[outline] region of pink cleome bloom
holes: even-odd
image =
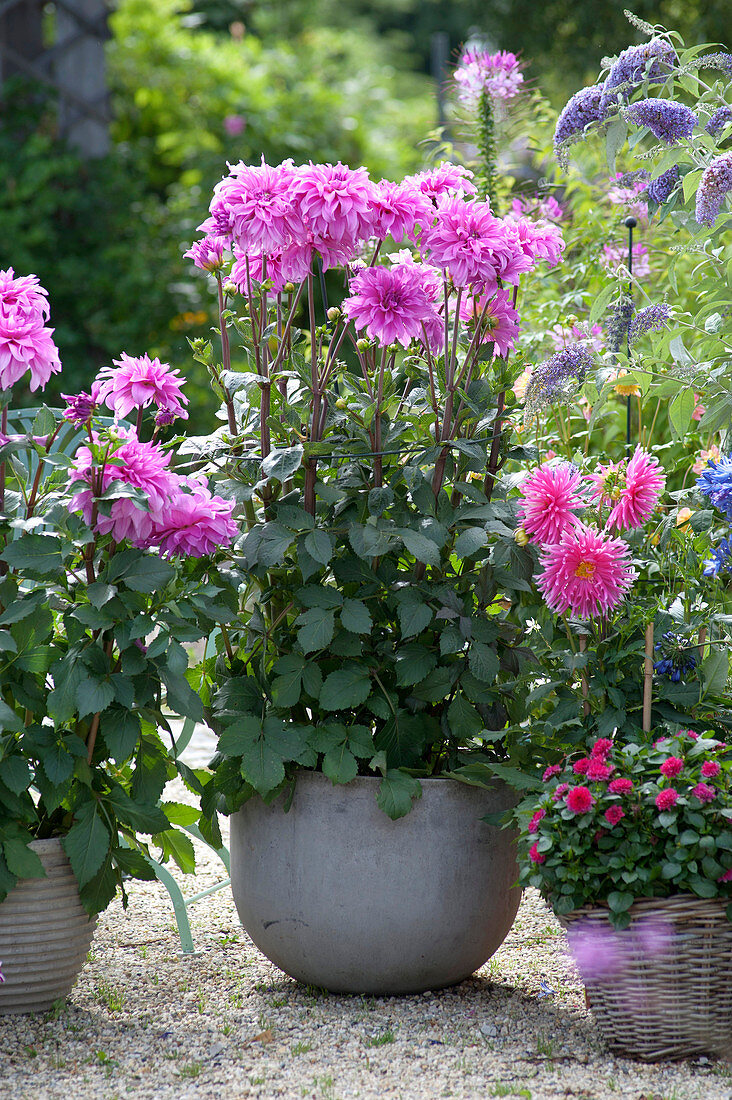
[[[163,363],[157,358],[151,360],[147,354],[140,357],[131,357],[122,352],[121,359],[113,361],[118,369],[103,367],[98,376],[99,385],[98,398],[109,406],[118,417],[125,417],[135,408],[142,409],[153,403],[160,409],[172,412],[176,416],[187,419],[188,414],[184,407],[189,401],[180,388],[186,381],[180,378],[178,371]]]
[[[618,824],[620,820],[626,816],[621,807],[617,805],[613,805],[606,810],[604,816],[607,822],[613,827]]]
[[[602,263],[607,268],[614,271],[619,265],[627,266],[628,258],[627,247],[623,245],[604,245]],[[648,248],[640,242],[633,245],[632,250],[632,271],[634,276],[639,277],[649,275],[651,270],[648,258]]]
[[[128,538],[135,545],[146,546],[168,500],[179,488],[179,479],[168,468],[172,456],[153,443],[141,443],[134,433],[118,430],[118,442],[113,444],[103,470],[101,485],[93,483],[100,469],[90,449],[84,445],[76,452],[70,483],[84,482],[89,486],[77,492],[70,502],[70,511],[82,511],[85,522],[91,527],[94,519],[94,489],[102,496],[117,480],[144,493],[147,509],[130,498],[120,498],[112,501],[107,512],[98,511],[93,525],[100,534],[111,534],[116,543]]]
[[[567,808],[573,813],[577,815],[585,813],[590,811],[594,804],[594,799],[589,789],[585,786],[577,786],[569,790],[566,799]]]
[[[573,765],[573,773],[579,775],[586,775],[591,762],[590,757],[583,757],[575,762]]]
[[[555,776],[561,773],[562,769],[560,765],[556,764],[547,767],[544,772],[542,778],[545,783]]]
[[[568,463],[555,465],[543,464],[526,477],[519,488],[523,499],[518,511],[519,520],[529,536],[544,546],[556,544],[566,531],[582,523],[573,511],[584,506],[585,502],[581,495],[581,475],[575,467]]]
[[[660,766],[660,773],[669,778],[673,778],[677,776],[683,771],[684,766],[684,762],[681,758],[670,756]]]
[[[207,235],[193,243],[190,249],[183,253],[183,257],[192,259],[196,267],[209,272],[219,271],[223,265],[223,241],[217,236]]]
[[[615,794],[625,794],[630,792],[633,788],[633,781],[627,778],[621,777],[610,781],[608,785],[608,792]]]
[[[593,758],[590,762],[586,774],[588,779],[592,781],[604,781],[608,779],[612,773],[613,768],[597,758]]]
[[[30,389],[44,388],[52,373],[58,373],[61,369],[58,351],[52,339],[53,330],[44,326],[44,310],[48,307],[44,300],[40,298],[41,308],[18,299],[14,305],[7,305],[0,299],[0,390],[8,390],[28,371],[30,375]]]
[[[609,537],[583,525],[565,530],[559,542],[546,548],[541,555],[542,573],[536,582],[550,608],[561,615],[567,611],[582,618],[603,617],[620,605],[635,579],[635,573],[628,563],[630,550],[624,542]]]
[[[422,172],[415,175],[404,177],[403,185],[413,185],[424,195],[436,204],[442,197],[466,196],[476,193],[476,186],[471,182],[473,175],[472,171],[460,165],[455,165],[448,162],[443,162],[437,168]]]
[[[481,343],[493,342],[497,355],[505,357],[515,344],[520,328],[518,311],[513,307],[511,295],[507,291],[500,289],[493,295],[475,295],[462,302],[460,313],[462,320],[481,324]]]
[[[708,803],[715,799],[717,792],[715,788],[708,784],[700,782],[692,789],[691,793],[702,803]]]
[[[378,240],[384,241],[388,236],[398,243],[407,238],[414,241],[420,229],[431,223],[434,218],[434,206],[428,197],[413,184],[403,183],[398,184],[383,179],[374,187],[371,204],[373,218],[372,235]]]
[[[594,743],[592,747],[591,754],[593,757],[605,760],[610,753],[614,749],[614,744],[612,740],[607,738],[599,738]]]
[[[703,778],[713,778],[719,775],[721,769],[720,764],[716,761],[704,761],[701,767],[701,774]]]
[[[203,483],[194,484],[191,492],[177,491],[165,503],[151,533],[150,544],[159,546],[164,557],[202,557],[230,544],[238,532],[238,525],[232,517],[234,502],[211,494]]]
[[[386,346],[398,341],[406,348],[413,339],[422,335],[422,325],[435,315],[433,302],[419,265],[405,264],[389,268],[380,266],[362,269],[350,282],[352,295],[343,301],[343,309],[354,322],[357,329],[365,328],[369,337]]]
[[[673,788],[667,788],[659,792],[655,799],[655,806],[661,811],[669,810],[675,805],[678,799],[678,792]]]
[[[528,833],[536,833],[537,831],[539,822],[546,816],[546,810],[543,808],[539,808],[533,815],[529,823],[528,828]]]
[[[637,446],[635,452],[628,462],[624,461],[606,466],[600,464],[594,473],[587,475],[587,479],[594,487],[590,496],[602,505],[612,505],[606,526],[625,530],[639,527],[652,515],[665,484],[665,479],[660,470],[658,460]]]
[[[480,49],[466,49],[461,56],[459,64],[454,73],[454,80],[457,86],[458,97],[469,109],[474,110],[478,104],[483,90],[494,99],[507,101],[513,98],[520,90],[524,79],[520,69],[520,63],[515,54],[507,51],[499,51],[492,54]]]
[[[545,862],[546,858],[545,854],[539,852],[537,843],[534,843],[529,850],[529,857],[536,865]]]

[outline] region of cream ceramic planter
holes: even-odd
[[[95,920],[90,920],[79,899],[78,885],[59,839],[33,841],[32,847],[40,858],[46,872],[46,878],[21,880],[0,905],[0,959],[5,980],[0,986],[0,1014],[47,1011],[58,1000],[68,995],[87,956],[95,928]]]
[[[335,788],[322,773],[302,772],[298,778],[291,808],[285,814],[281,798],[269,806],[253,797],[231,819],[231,887],[242,924],[258,948],[275,964],[298,981],[341,992],[405,994],[452,985],[470,976],[500,947],[514,920],[520,899],[514,833],[487,825],[480,817],[512,806],[513,792],[500,782],[490,792],[447,779],[422,779],[423,796],[407,816],[393,822],[378,808],[375,797],[379,779],[365,777]]]

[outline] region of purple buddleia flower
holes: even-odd
[[[707,577],[716,577],[719,573],[723,571],[727,572],[732,571],[732,547],[729,538],[724,538],[718,545],[711,550],[711,557],[704,562],[703,575]]]
[[[726,73],[728,75],[732,75],[732,54],[728,52],[716,52],[697,59],[696,63],[696,67],[713,68]]]
[[[673,144],[683,138],[689,138],[698,121],[697,117],[691,109],[684,105],[671,100],[655,98],[651,98],[633,103],[625,111],[626,118],[633,124],[648,127],[657,139],[668,144]]]
[[[679,165],[674,165],[649,183],[646,189],[646,193],[650,199],[660,205],[666,202],[676,185],[680,177]]]
[[[582,135],[586,126],[594,122],[600,121],[604,116],[604,111],[600,111],[600,102],[604,90],[602,85],[594,85],[581,89],[575,93],[567,103],[558,117],[554,138],[554,143],[556,150],[570,139]]]
[[[713,458],[709,460],[706,467],[696,481],[697,487],[702,494],[708,497],[713,506],[726,514],[728,518],[732,520],[732,455],[722,455],[717,463]]]
[[[607,347],[609,351],[618,352],[627,339],[630,325],[635,311],[632,299],[628,296],[624,296],[616,304],[607,323]]]
[[[586,346],[578,342],[562,349],[546,361],[537,366],[532,375],[525,394],[525,407],[528,414],[533,416],[539,409],[556,402],[569,402],[583,384],[588,371],[592,367],[593,358]]]
[[[628,331],[628,338],[632,344],[643,335],[652,329],[661,330],[669,320],[671,312],[669,305],[665,303],[657,303],[644,308],[635,315],[630,323]]]
[[[732,107],[726,106],[720,106],[714,111],[705,127],[706,132],[714,136],[732,119]]]
[[[621,53],[610,69],[604,84],[604,91],[601,103],[602,110],[607,112],[615,103],[619,93],[626,100],[630,92],[646,80],[650,84],[662,84],[668,79],[678,59],[676,52],[669,42],[661,38],[653,38],[649,42],[636,46],[632,46]]]
[[[724,197],[732,188],[732,153],[728,152],[718,157],[710,163],[704,171],[696,195],[696,221],[701,225],[713,226],[719,214]]]

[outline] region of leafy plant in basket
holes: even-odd
[[[630,907],[637,898],[665,897],[686,892],[702,898],[732,899],[732,806],[730,800],[732,757],[726,744],[706,731],[656,729],[653,743],[614,743],[608,739],[597,739],[588,754],[569,757],[564,765],[550,766],[545,773],[545,790],[522,834],[521,843],[524,850],[523,883],[537,887],[556,913],[563,916],[586,905],[606,904],[613,927],[622,929],[630,925]]]
[[[201,665],[201,687],[220,735],[213,787],[230,813],[254,793],[272,799],[300,768],[319,769],[338,784],[365,774],[382,775],[379,803],[393,818],[408,813],[422,776],[449,774],[481,782],[496,774],[514,778],[531,756],[518,684],[530,656],[511,612],[519,592],[528,590],[532,557],[514,541],[515,507],[501,474],[509,449],[513,374],[509,356],[519,325],[519,284],[536,268],[559,261],[563,241],[556,227],[524,218],[500,219],[476,195],[470,172],[448,164],[399,182],[371,182],[364,169],[286,163],[275,167],[237,165],[217,187],[203,239],[190,250],[196,264],[215,275],[221,308],[221,359],[210,344],[194,346],[224,400],[221,429],[211,438],[190,441],[190,450],[217,470],[219,490],[239,501],[247,526],[231,557],[230,576],[241,592],[239,618],[217,634],[218,654]],[[342,299],[321,303],[320,272],[340,269],[346,288]]]
[[[178,773],[198,792],[202,783],[167,749],[160,731],[170,732],[169,711],[199,719],[202,705],[186,680],[187,656],[183,644],[201,636],[200,622],[212,624],[230,614],[207,556],[234,535],[231,506],[208,491],[204,480],[183,477],[171,470],[171,453],[160,443],[163,426],[186,414],[180,378],[159,361],[123,355],[115,367],[104,368],[88,393],[71,395],[62,414],[43,406],[32,419],[8,409],[14,388],[29,371],[31,391],[42,387],[61,367],[53,340],[46,294],[34,276],[15,276],[12,269],[0,273],[0,381],[2,413],[0,443],[0,902],[20,880],[44,875],[31,841],[59,837],[70,860],[85,908],[91,915],[106,907],[125,876],[154,877],[144,856],[151,841],[186,869],[193,869],[193,848],[174,823],[190,823],[190,808],[159,802],[166,782]],[[151,439],[144,441],[146,408],[156,415]],[[134,428],[118,418],[136,414]]]

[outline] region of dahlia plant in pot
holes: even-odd
[[[0,1012],[41,1010],[67,994],[87,954],[96,915],[109,904],[127,876],[155,877],[147,856],[151,843],[162,849],[157,860],[172,858],[186,871],[194,868],[191,840],[174,825],[191,823],[189,807],[160,802],[166,781],[178,774],[197,792],[203,790],[198,776],[175,758],[169,713],[202,718],[202,705],[186,680],[187,654],[182,644],[199,638],[203,627],[230,615],[207,556],[235,533],[230,504],[210,495],[204,480],[176,475],[159,437],[166,424],[186,413],[180,378],[156,360],[123,356],[116,366],[103,369],[89,392],[69,396],[65,411],[9,409],[24,380],[36,391],[61,369],[45,292],[34,276],[16,276],[11,269],[0,273],[0,850],[0,951],[5,979],[0,988]],[[146,424],[147,407],[155,415],[155,425]],[[118,419],[133,414],[134,426]]]
[[[193,345],[223,401],[219,431],[184,445],[217,476],[218,491],[236,500],[245,523],[227,573],[240,598],[238,618],[216,632],[216,653],[202,662],[200,688],[219,738],[203,809],[232,815],[232,888],[245,927],[263,952],[295,978],[333,989],[398,992],[451,984],[477,970],[507,934],[519,901],[513,836],[480,819],[505,812],[515,799],[506,781],[531,784],[532,750],[520,686],[530,655],[513,612],[519,594],[529,588],[532,556],[514,540],[515,508],[502,467],[523,452],[509,449],[515,369],[508,356],[518,331],[520,283],[561,258],[562,234],[548,222],[498,217],[477,194],[470,172],[448,163],[397,183],[372,181],[363,167],[236,164],[216,189],[204,237],[191,248],[194,262],[215,277],[221,312],[221,343]]]

